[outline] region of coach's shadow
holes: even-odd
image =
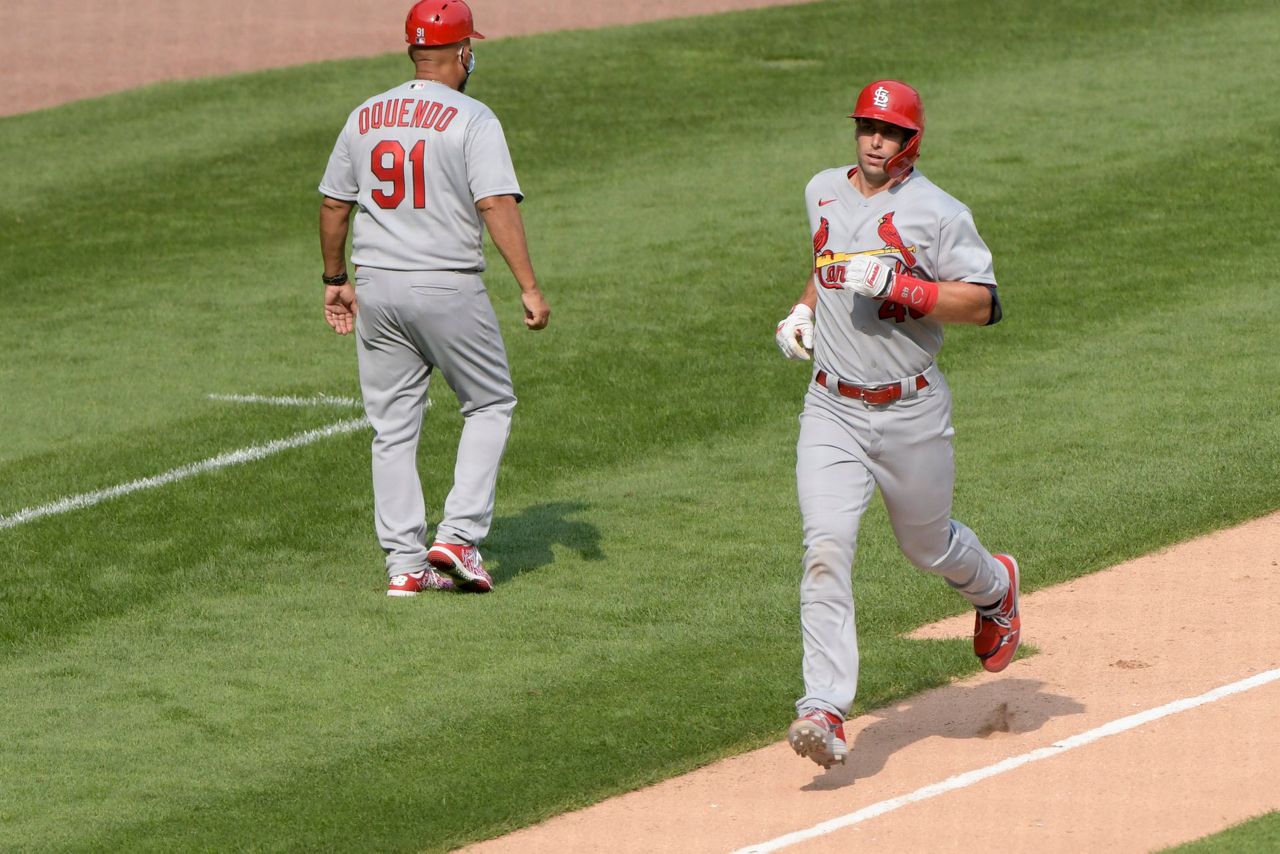
[[[486,563],[496,582],[508,580],[522,573],[548,565],[554,561],[553,546],[562,546],[575,552],[584,561],[604,560],[599,531],[594,524],[570,518],[588,508],[584,502],[547,502],[527,507],[517,515],[495,519],[485,547]]]
[[[871,711],[868,716],[878,719],[861,730],[849,747],[849,754],[844,764],[822,774],[803,788],[807,790],[830,790],[853,784],[858,779],[871,777],[882,770],[889,756],[916,741],[935,736],[958,739],[997,738],[1034,731],[1056,717],[1083,713],[1085,707],[1075,699],[1042,691],[1043,682],[1031,679],[1000,679],[974,686],[950,685],[926,692],[896,707]]]

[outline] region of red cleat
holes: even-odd
[[[492,579],[483,567],[482,558],[477,548],[470,545],[436,542],[427,553],[427,562],[436,570],[451,576],[460,590],[479,593],[488,592],[493,588]]]
[[[822,710],[812,709],[790,724],[788,740],[795,752],[800,756],[809,758],[824,768],[829,769],[835,764],[844,762],[848,752],[847,745],[844,739],[843,722],[838,716]]]
[[[1019,598],[1020,571],[1015,558],[1005,554],[996,554],[995,558],[1009,572],[1010,590],[996,607],[989,609],[978,609],[975,622],[974,651],[986,670],[993,673],[1003,671],[1012,660],[1020,642],[1020,621]]]
[[[451,578],[441,576],[432,569],[428,568],[415,573],[397,575],[390,578],[388,585],[387,595],[393,597],[412,597],[423,591],[441,590],[452,590],[455,585]]]

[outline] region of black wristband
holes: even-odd
[[[348,283],[348,275],[346,271],[344,271],[334,276],[322,275],[322,281],[327,286],[339,286]]]

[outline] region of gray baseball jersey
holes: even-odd
[[[942,323],[894,303],[870,299],[846,289],[819,287],[814,336],[814,371],[826,371],[826,383],[811,382],[800,419],[796,471],[805,547],[801,593],[805,694],[796,704],[801,714],[815,708],[846,717],[854,704],[859,664],[851,581],[858,532],[863,515],[878,487],[903,554],[919,569],[938,574],[974,605],[989,605],[1008,590],[1007,574],[969,528],[950,517],[954,479],[950,389],[934,361],[943,341]],[[929,280],[995,284],[991,255],[977,232],[968,209],[916,171],[898,185],[866,198],[850,184],[851,166],[822,171],[807,186],[806,199],[812,232],[817,283],[837,284],[843,272],[841,262],[866,253],[894,263],[896,269]],[[876,406],[838,394],[837,379],[863,386],[897,383],[907,392],[898,401]]]
[[[846,166],[822,171],[809,182],[805,193],[819,279],[839,274],[839,263],[823,266],[823,261],[867,253],[903,272],[933,281],[964,281],[995,285],[991,253],[979,235],[968,208],[916,171],[908,180],[893,188],[865,199],[849,182],[853,167]],[[943,343],[943,325],[931,318],[917,316],[899,304],[861,299],[848,290],[819,287],[814,354],[815,365],[849,381],[861,384],[880,384],[921,373],[933,360]]]
[[[374,429],[372,456],[375,525],[390,577],[426,569],[428,522],[417,466],[417,449],[430,378],[438,369],[455,393],[464,417],[452,485],[434,539],[446,543],[478,545],[488,533],[493,515],[496,481],[516,402],[501,332],[479,272],[485,268],[482,250],[483,221],[475,205],[480,199],[500,195],[522,196],[499,120],[487,106],[441,83],[415,79],[365,101],[351,113],[339,135],[319,188],[324,195],[356,203],[352,258],[358,311],[355,322],[360,380],[366,413]]]
[[[318,190],[327,196],[357,203],[352,251],[352,264],[394,270],[483,271],[482,222],[474,202],[489,196],[512,195],[523,199],[500,122],[486,105],[441,83],[423,80],[413,80],[371,98],[352,111],[336,143]]]

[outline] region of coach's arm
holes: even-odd
[[[321,203],[319,225],[321,250],[325,277],[332,277],[346,273],[345,251],[350,219],[356,203],[325,196]],[[324,310],[326,322],[339,334],[344,335],[352,331],[354,318],[357,311],[355,290],[352,282],[348,281],[339,285],[324,285]]]
[[[520,287],[526,325],[529,329],[538,330],[546,327],[550,316],[550,309],[539,288],[529,254],[525,232],[516,197],[512,195],[496,195],[483,198],[476,202],[476,207],[482,217],[494,243],[502,255]]]

